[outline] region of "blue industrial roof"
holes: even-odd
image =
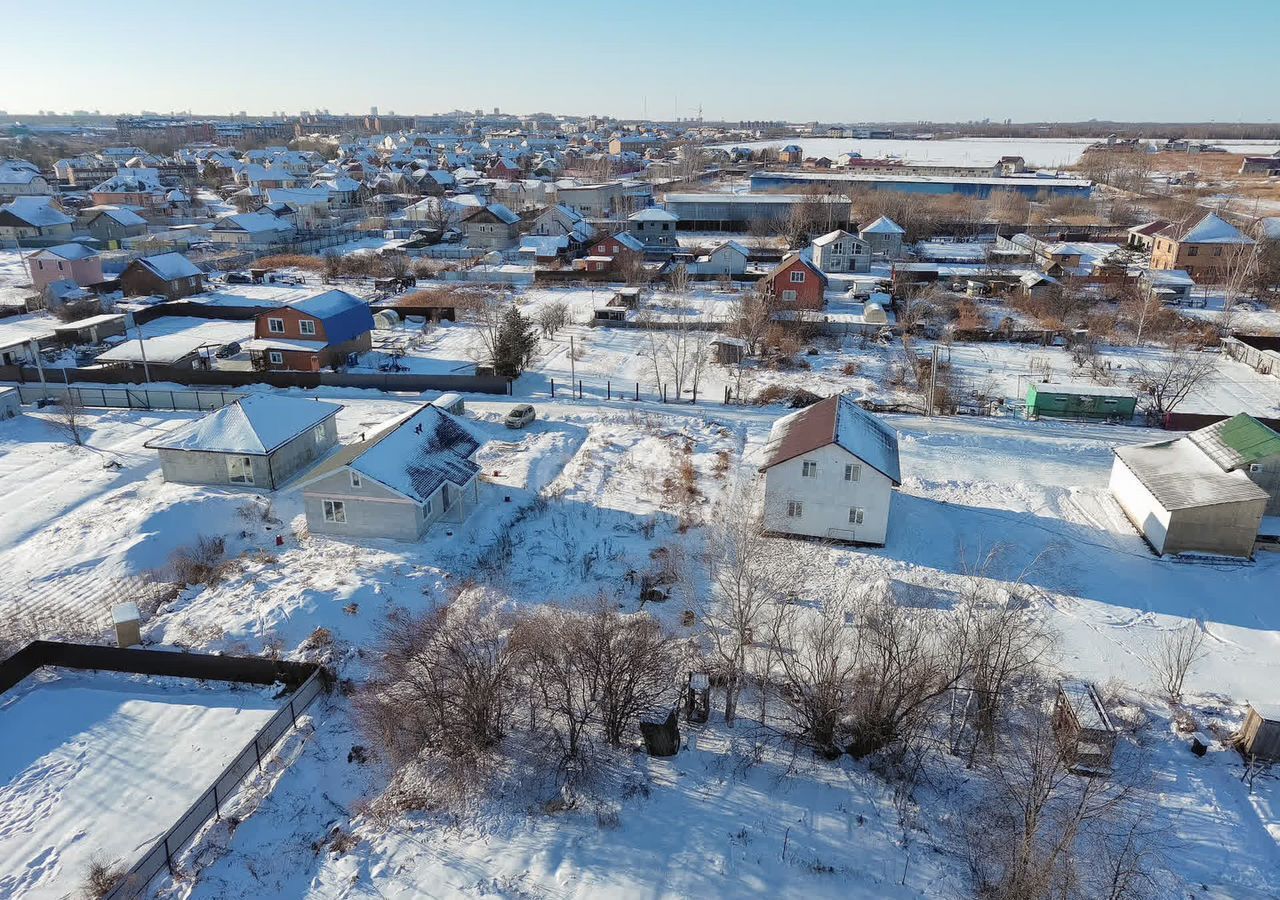
[[[369,331],[374,327],[373,317],[367,302],[346,292],[334,289],[295,303],[292,308],[323,321],[326,336],[329,343],[333,344],[345,342]]]

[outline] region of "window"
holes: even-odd
[[[316,335],[316,323],[312,320],[300,320],[299,325],[299,330],[302,335]]]
[[[817,463],[813,461],[803,461],[802,466],[802,477],[816,477],[817,473]]]
[[[277,318],[268,318],[268,331],[273,334],[285,334],[285,328],[283,319]]]
[[[362,480],[360,474],[353,469],[349,470],[351,487],[356,488],[362,488]]]
[[[322,501],[324,520],[331,523],[342,524],[346,524],[345,505],[344,501],[338,501],[326,499]]]
[[[803,513],[803,502],[793,500],[788,502],[787,507],[787,516],[790,518],[801,518]]]
[[[433,513],[433,502],[429,497],[424,504],[424,514],[427,516],[431,516]]]
[[[784,290],[782,293],[782,301],[793,302],[797,300],[797,292],[794,290]]]
[[[832,245],[832,252],[837,255],[843,254],[845,251],[845,247],[843,242],[837,242]]]
[[[844,470],[844,481],[856,482],[860,480],[861,466],[857,464],[846,464]]]
[[[1258,473],[1262,471],[1262,465],[1255,463],[1249,465],[1248,471],[1251,473]]]
[[[806,279],[806,273],[801,270],[795,270],[790,273],[790,283],[804,283]]]
[[[254,484],[254,478],[251,458],[246,456],[228,456],[227,462],[229,481],[235,484]]]
[[[326,430],[324,424],[318,424],[313,429],[313,436],[316,444],[322,446],[326,441]]]
[[[1218,257],[1222,255],[1222,247],[1216,247],[1214,249],[1213,256]],[[61,263],[59,263],[59,267],[61,270]]]
[[[1198,256],[1198,247],[1193,246],[1188,249],[1187,257]]]
[[[284,361],[282,352],[278,351],[269,351],[268,356],[270,363],[274,365],[283,365]]]
[[[864,508],[855,507],[849,509],[849,524],[861,525],[864,521]]]

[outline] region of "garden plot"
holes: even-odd
[[[111,674],[45,670],[30,677],[0,699],[0,841],[0,896],[56,899],[78,893],[92,858],[130,866],[201,794],[278,708],[271,689],[238,689],[219,683],[197,683],[178,679],[151,679]]]

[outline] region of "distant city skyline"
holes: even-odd
[[[365,19],[334,0],[263,6],[243,0],[224,0],[213,17],[204,8],[158,0],[135,0],[124,22],[115,9],[84,0],[67,0],[57,29],[51,28],[47,10],[27,2],[5,10],[6,32],[24,37],[6,46],[0,106],[10,114],[98,109],[107,114],[186,110],[205,115],[296,113],[319,108],[338,113],[428,114],[457,108],[662,119],[755,120],[818,121],[1044,121],[1275,122],[1280,115],[1269,80],[1258,73],[1280,33],[1280,10],[1272,0],[1230,0],[1196,12],[1194,28],[1182,26],[1181,2],[1119,4],[1087,0],[1056,8],[995,0],[974,6],[930,0],[906,4],[810,3],[790,9],[775,2],[710,0],[699,4],[660,0],[604,13],[570,11],[551,19],[514,0],[491,0],[482,11],[389,8]]]

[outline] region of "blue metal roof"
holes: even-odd
[[[294,304],[292,308],[321,320],[324,324],[324,330],[328,343],[333,344],[345,342],[369,331],[375,326],[369,304],[362,299],[340,290],[330,290]]]

